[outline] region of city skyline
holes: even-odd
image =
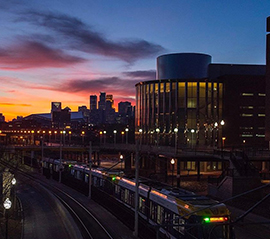
[[[135,106],[135,83],[155,79],[156,59],[159,55],[178,52],[198,52],[212,55],[214,63],[265,64],[265,32],[266,18],[269,14],[270,3],[253,1],[229,1],[225,2],[211,1],[204,2],[198,1],[167,1],[132,2],[120,1],[112,5],[106,0],[97,2],[82,1],[78,4],[72,1],[60,1],[32,2],[11,1],[0,4],[0,17],[2,24],[2,35],[0,51],[0,112],[4,114],[7,120],[11,120],[17,116],[24,116],[34,113],[49,112],[51,101],[60,101],[74,111],[81,105],[86,105],[89,109],[89,96],[103,91],[114,95],[116,105],[121,101],[130,101]]]

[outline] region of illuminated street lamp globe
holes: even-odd
[[[16,184],[16,179],[14,177],[11,182],[13,186],[14,185]]]
[[[171,162],[172,166],[173,165],[175,164],[175,160],[172,158],[170,162]]]
[[[7,197],[3,204],[4,208],[8,210],[9,209],[11,208],[12,204],[11,200],[8,198]]]
[[[177,133],[178,132],[178,128],[174,128],[174,132]]]
[[[191,130],[192,135],[195,131],[194,129],[191,129]]]
[[[142,133],[144,131],[141,129],[139,129],[139,133]]]
[[[220,124],[223,126],[225,123],[225,121],[223,120],[221,120]]]

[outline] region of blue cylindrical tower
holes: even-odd
[[[157,59],[157,80],[170,79],[198,79],[207,78],[207,74],[208,66],[211,62],[211,56],[206,54],[196,53],[177,53],[173,54],[160,55]]]

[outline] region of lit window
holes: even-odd
[[[251,93],[243,93],[240,95],[245,96],[253,96],[255,94]]]
[[[253,114],[241,114],[242,117],[253,117]]]
[[[258,93],[258,96],[265,97],[267,95],[264,93]]]
[[[263,138],[266,136],[262,134],[263,135],[259,134],[256,134],[256,137]]]
[[[253,109],[255,107],[251,106],[240,106],[241,109]]]
[[[265,117],[265,114],[258,114],[258,117]]]
[[[253,137],[253,135],[247,134],[242,134],[241,137]]]
[[[240,129],[245,129],[245,130],[249,129],[253,129],[253,127],[240,127]]]

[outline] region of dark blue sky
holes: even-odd
[[[114,95],[116,101],[127,100],[134,102],[135,92],[134,83],[155,78],[156,57],[162,54],[181,52],[192,52],[205,53],[211,55],[214,63],[234,63],[265,64],[265,26],[266,18],[270,13],[270,1],[250,0],[209,0],[157,0],[153,1],[102,0],[95,1],[85,0],[76,1],[72,0],[44,0],[12,1],[0,1],[1,38],[0,43],[0,111],[10,119],[16,116],[49,111],[51,101],[62,101],[64,106],[69,106],[72,110],[76,110],[78,105],[89,105],[89,95],[104,91]]]

